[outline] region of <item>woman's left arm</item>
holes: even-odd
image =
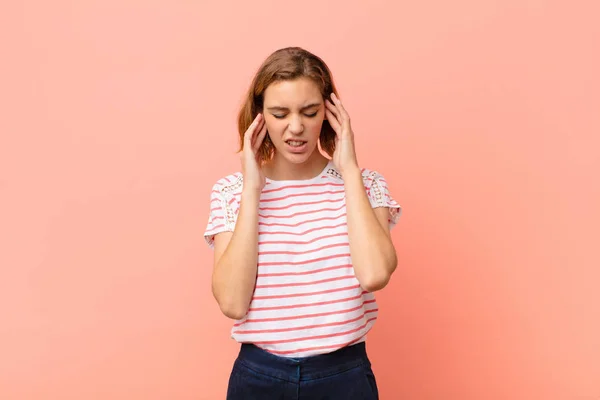
[[[336,133],[335,150],[333,156],[334,163],[342,175],[344,181],[347,216],[347,223],[351,257],[357,279],[364,289],[371,292],[379,290],[386,286],[397,265],[397,255],[391,239],[388,220],[390,211],[387,207],[372,207],[363,182],[362,172],[358,165],[354,144],[354,134],[351,128],[350,118],[338,97],[332,94],[331,101],[326,100],[325,116]]]
[[[361,172],[358,168],[354,171],[345,171],[343,176],[346,196],[347,222],[351,257],[357,279],[363,288],[370,292],[380,290],[386,286],[397,265],[397,255],[391,237],[389,227],[389,209],[385,207],[372,208],[364,186]]]

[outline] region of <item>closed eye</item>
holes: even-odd
[[[288,115],[281,115],[271,114],[277,119],[282,119],[286,117]],[[318,113],[318,111],[311,114],[305,114],[305,116],[311,118],[315,117]]]

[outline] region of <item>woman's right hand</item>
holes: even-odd
[[[266,135],[267,130],[263,115],[259,113],[247,130],[244,135],[244,144],[241,156],[242,170],[244,182],[244,190],[254,190],[260,193],[266,184],[265,176],[259,163],[258,156],[258,151]]]

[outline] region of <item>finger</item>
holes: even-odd
[[[256,139],[258,135],[261,131],[265,125],[265,122],[263,118],[256,126],[253,131],[251,141],[253,147],[256,142]]]
[[[334,101],[334,102],[340,113],[341,118],[344,119],[348,119],[349,121],[349,116],[343,105],[341,101],[335,94],[336,93],[332,93],[331,96]]]
[[[341,100],[337,96],[336,94],[332,92],[330,97],[332,98],[333,103],[337,105],[341,104]]]
[[[251,144],[246,147],[248,151],[253,152],[256,144],[258,135],[261,131],[265,125],[264,117],[261,121],[260,120],[256,126],[255,125],[251,138],[250,143]]]
[[[246,131],[244,135],[244,140],[246,144],[251,145],[253,135],[255,131],[256,127],[262,119],[262,114],[259,113],[255,118]]]
[[[335,105],[328,100],[326,100],[326,104],[327,110],[328,110],[335,115],[336,118],[339,123],[341,123],[341,117],[339,111]]]
[[[258,150],[262,144],[266,136],[267,131],[266,124],[263,124],[263,125],[259,132],[257,136],[253,147],[254,151],[258,151]]]
[[[325,112],[328,121],[335,132],[335,133],[339,135],[340,133],[341,126],[337,119],[330,110],[326,109]]]

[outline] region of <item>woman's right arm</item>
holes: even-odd
[[[234,232],[225,232],[217,234],[214,239],[214,264],[212,280],[212,292],[220,307],[223,314],[232,319],[242,319],[247,312],[252,296],[256,280],[258,252],[258,208],[260,192],[243,191],[241,197],[240,208]]]
[[[224,232],[216,235],[214,239],[214,263],[212,281],[212,292],[222,311],[228,318],[241,319],[246,315],[254,290],[257,272],[258,250],[258,216],[260,196],[265,183],[265,177],[260,167],[257,155],[260,147],[266,135],[266,126],[262,114],[258,114],[245,133],[243,150],[241,160],[244,178],[239,211],[233,232]]]

